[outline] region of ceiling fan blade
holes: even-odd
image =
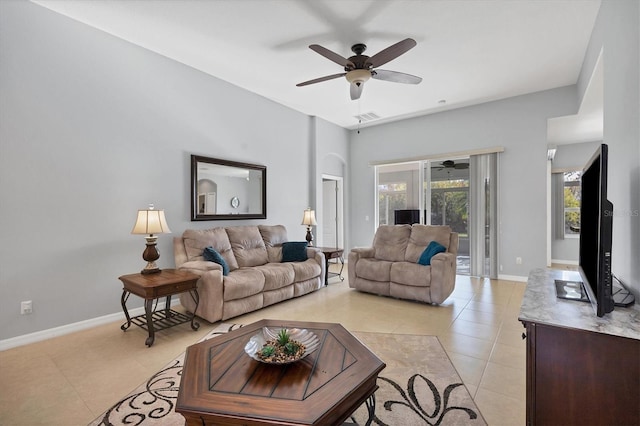
[[[416,41],[410,38],[401,41],[382,50],[369,58],[366,63],[370,65],[374,68],[382,65],[398,57],[417,45]]]
[[[355,68],[355,65],[348,59],[322,46],[315,44],[313,44],[308,47],[313,50],[319,54],[336,63],[346,68]]]
[[[350,86],[350,94],[351,100],[356,100],[360,98],[363,90],[364,84],[362,83],[356,84],[358,83],[351,83]]]
[[[346,73],[340,73],[336,74],[330,75],[299,83],[295,86],[299,87],[317,83],[337,78],[342,77],[346,75]]]
[[[389,81],[398,83],[413,84],[418,84],[422,81],[421,77],[399,72],[387,70],[382,70],[378,69],[371,72],[372,78],[380,80]]]

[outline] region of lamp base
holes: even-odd
[[[141,272],[142,275],[158,273],[161,271],[157,266],[156,261],[160,256],[160,254],[156,247],[157,237],[152,235],[146,237],[146,247],[144,252],[142,256],[145,261],[147,261],[147,265],[145,267]]]
[[[308,244],[309,248],[313,246],[312,240],[313,242],[313,235],[311,232],[311,227],[308,227],[307,229],[306,240]]]
[[[141,272],[141,274],[145,275],[150,274],[160,273],[162,271],[155,265],[155,261],[153,264],[149,263]]]

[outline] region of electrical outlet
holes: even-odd
[[[30,314],[33,312],[33,308],[32,301],[28,300],[30,301],[22,301],[21,304],[21,315]]]
[[[516,264],[521,265],[522,263],[522,258],[520,257],[516,257]]]

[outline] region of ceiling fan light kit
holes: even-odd
[[[384,49],[371,57],[363,54],[367,47],[363,43],[354,44],[351,49],[356,54],[348,59],[328,49],[316,44],[309,45],[310,49],[332,61],[344,67],[344,72],[314,79],[297,84],[298,87],[309,85],[345,76],[346,80],[350,83],[350,95],[352,100],[359,99],[362,93],[364,83],[371,78],[398,83],[411,84],[418,84],[423,80],[419,77],[395,71],[374,69],[396,58],[417,45],[414,39],[407,38]]]
[[[359,85],[366,82],[370,79],[372,75],[371,71],[362,69],[356,69],[346,73],[345,77],[349,83]]]

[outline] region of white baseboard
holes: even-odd
[[[523,282],[527,282],[528,278],[529,277],[524,276],[520,276],[510,275],[499,274],[497,279],[511,281]]]
[[[125,317],[124,312],[119,312],[95,318],[36,332],[1,340],[0,341],[0,351],[1,351],[29,344],[72,333],[117,321],[124,321]],[[144,307],[129,309],[129,315],[132,317],[139,315],[144,314]],[[158,300],[157,309],[163,309],[165,306],[165,300],[163,297],[162,300]],[[174,306],[180,304],[178,298],[173,298],[171,305]]]

